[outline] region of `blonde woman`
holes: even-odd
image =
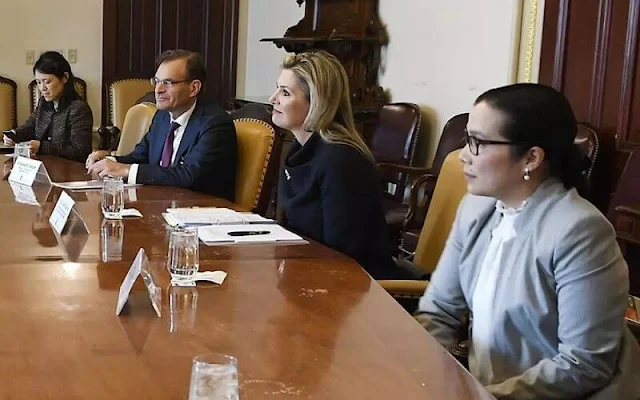
[[[324,51],[313,51],[285,57],[277,84],[277,91],[269,98],[273,106],[272,120],[274,124],[293,133],[296,139],[286,158],[279,186],[279,201],[285,216],[288,228],[322,243],[353,258],[376,279],[384,279],[396,277],[395,268],[391,256],[392,252],[383,213],[380,180],[371,153],[355,129],[350,101],[350,92],[346,72],[338,60],[332,55]]]

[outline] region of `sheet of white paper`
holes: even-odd
[[[60,235],[68,219],[70,213],[75,203],[73,199],[64,191],[62,191],[59,199],[55,206],[50,218],[49,221],[55,231]]]
[[[8,179],[10,181],[20,183],[28,186],[32,185],[41,166],[42,162],[38,160],[34,160],[23,157],[19,157],[14,163],[13,167]]]
[[[262,243],[284,242],[297,243],[307,243],[304,239],[298,235],[276,224],[248,224],[244,225],[211,225],[198,228],[198,235],[201,241],[208,245],[223,244]]]
[[[89,180],[87,181],[81,181],[59,182],[53,182],[52,185],[65,189],[70,190],[85,190],[102,189],[104,184],[103,180]],[[125,183],[123,187],[127,188],[141,185]]]

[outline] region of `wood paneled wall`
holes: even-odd
[[[155,71],[154,60],[158,53],[170,49],[186,49],[199,52],[204,56],[208,71],[206,86],[207,97],[227,108],[231,99],[235,97],[238,17],[239,0],[104,0],[103,29],[103,85],[117,78],[130,77],[152,77]]]
[[[630,151],[640,145],[640,81],[638,57],[638,42],[640,15],[640,0],[546,0],[540,71],[540,82],[552,85],[567,95],[574,109],[577,119],[593,126],[600,135],[601,151],[594,170],[594,189],[596,193],[595,202],[601,209],[605,209]]]

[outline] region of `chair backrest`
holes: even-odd
[[[378,120],[370,140],[370,148],[376,162],[384,162],[408,166],[414,166],[416,159],[415,155],[421,123],[421,112],[419,107],[412,103],[393,103],[384,105],[379,111]],[[404,174],[383,174],[381,178],[385,184],[385,197],[399,203],[403,203],[408,177]]]
[[[8,130],[17,127],[17,107],[16,103],[17,99],[17,85],[15,81],[0,76],[0,130]]]
[[[137,103],[135,102],[150,91],[154,90],[148,78],[127,78],[115,80],[107,84],[107,88],[106,92],[108,109],[108,124],[115,126],[122,130],[126,114],[131,107]]]
[[[272,106],[259,103],[248,103],[230,113],[234,120],[250,118],[259,120],[271,126],[276,134],[267,170],[264,179],[258,202],[258,205],[254,211],[268,218],[276,218],[277,210],[277,188],[280,168],[282,164],[281,158],[283,153],[284,147],[287,143],[287,133],[272,123]]]
[[[463,113],[454,116],[449,119],[443,128],[432,164],[431,173],[437,176],[446,157],[453,151],[462,148],[466,145],[465,138],[465,131],[469,116],[469,113]]]
[[[420,234],[413,261],[427,272],[433,273],[444,247],[456,215],[459,203],[467,191],[467,184],[463,172],[463,165],[459,158],[460,150],[456,150],[447,155],[442,165],[423,227]]]
[[[117,156],[129,154],[141,140],[148,131],[154,116],[157,110],[155,104],[151,103],[142,103],[132,106],[127,112],[124,121],[116,153]]]
[[[630,154],[622,173],[617,184],[615,192],[610,202],[607,217],[612,224],[616,225],[617,215],[615,208],[621,205],[635,205],[640,204],[640,150],[636,149]]]
[[[265,122],[254,118],[242,118],[234,120],[237,135],[238,147],[238,165],[236,181],[236,203],[245,208],[250,210],[254,210],[258,207],[274,144],[276,137],[276,133],[272,126]]]
[[[586,191],[590,191],[593,170],[596,160],[599,153],[600,145],[598,136],[594,129],[585,124],[579,123],[577,126],[577,131],[574,144],[578,146],[583,154],[589,161],[587,168],[583,172],[587,186]],[[585,197],[589,198],[589,193],[584,193]]]
[[[30,96],[30,113],[36,108],[41,95],[35,80],[34,78],[28,85]],[[85,81],[81,78],[75,77],[75,89],[79,96],[82,100],[87,101],[87,85]]]
[[[393,103],[384,105],[379,111],[378,122],[371,137],[370,145],[373,155],[377,162],[388,162],[396,164],[414,166],[416,146],[421,124],[421,113],[420,109],[416,104],[410,103]]]

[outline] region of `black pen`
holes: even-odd
[[[232,232],[228,232],[228,235],[233,236],[241,236],[260,235],[268,234],[271,232],[269,231],[234,231]]]

